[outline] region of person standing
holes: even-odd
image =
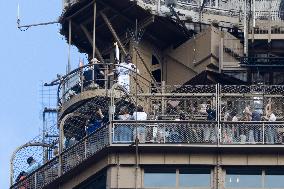
[[[140,123],[136,125],[137,129],[136,131],[136,128],[133,132],[133,135],[136,136],[139,141],[139,142],[144,143],[145,143],[146,139],[146,131],[145,124],[141,123],[140,125]],[[131,118],[132,120],[143,121],[147,120],[147,113],[143,111],[145,110],[143,108],[141,105],[137,105],[135,113],[134,111],[133,114]]]
[[[276,136],[276,130],[274,126],[270,124],[267,126],[266,127],[266,136],[265,134],[266,138],[266,142],[272,144],[276,143],[275,142]],[[266,114],[264,118],[268,121],[270,122],[274,122],[276,121],[276,117],[274,113],[272,111],[271,99],[269,99],[269,101],[267,105],[266,104],[265,112]]]
[[[27,159],[28,167],[26,171],[27,174],[30,174],[41,166],[37,161],[36,163],[36,161],[32,156]]]
[[[134,72],[140,73],[139,72],[139,71],[133,63],[131,63],[131,57],[128,53],[125,58],[125,61],[121,63],[117,66],[116,71],[118,75],[118,84],[124,88],[128,94],[130,91],[130,75]]]

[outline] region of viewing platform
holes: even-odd
[[[188,151],[198,153],[220,152],[240,153],[261,152],[282,153],[284,148],[284,121],[283,116],[284,86],[247,85],[206,85],[162,86],[149,88],[145,91],[126,92],[116,85],[107,89],[110,93],[108,98],[104,99],[93,96],[84,99],[84,104],[78,101],[79,105],[73,106],[72,111],[68,108],[62,110],[59,122],[60,137],[59,146],[61,152],[53,159],[46,163],[23,180],[14,184],[11,188],[18,188],[22,186],[31,186],[31,188],[48,188],[59,182],[73,172],[74,168],[84,167],[94,159],[119,151],[126,151],[130,152],[137,148],[142,152],[152,152],[179,153]],[[137,105],[142,105],[147,115],[147,120],[118,120],[121,108],[127,107],[131,116],[136,110]],[[90,87],[81,83],[82,89],[76,95],[63,99],[66,93],[59,93],[59,102],[63,100],[62,106],[88,91],[104,90]],[[99,107],[107,119],[102,121],[100,125],[90,132],[88,130],[92,124],[95,112]],[[63,83],[68,83],[65,76],[58,87],[62,89]],[[71,85],[69,81],[69,90],[77,88],[76,82]],[[268,115],[266,111],[272,111],[275,119]],[[133,90],[138,88],[135,82],[132,82]],[[121,92],[119,96],[112,95],[117,90]],[[68,138],[69,144],[65,143]],[[252,118],[247,118],[248,114]]]

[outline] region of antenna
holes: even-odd
[[[20,5],[18,2],[17,13],[17,28],[22,31],[25,31],[29,29],[30,27],[39,26],[54,24],[55,24],[59,23],[58,19],[57,21],[46,22],[34,24],[21,25],[20,12]]]

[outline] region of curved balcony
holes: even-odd
[[[118,65],[110,64],[89,64],[76,69],[64,76],[59,78],[59,83],[57,95],[58,97],[58,106],[60,107],[59,116],[60,119],[66,114],[76,110],[77,108],[81,108],[81,110],[84,106],[98,105],[107,112],[110,104],[110,99],[112,95],[116,99],[123,98],[127,98],[128,95],[124,88],[118,87],[113,88],[115,83],[117,82],[115,74],[115,66]],[[134,93],[135,90],[140,93],[146,93],[150,91],[152,85],[156,82],[137,73],[132,70],[129,70],[130,74],[130,79],[131,93]],[[126,69],[130,69],[120,65],[118,66]]]

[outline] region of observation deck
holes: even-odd
[[[246,85],[189,85],[171,86],[163,85],[154,87],[150,82],[144,90],[133,80],[132,88],[130,93],[125,92],[121,87],[115,84],[113,86],[105,85],[107,80],[94,88],[90,87],[94,80],[81,80],[79,76],[84,74],[83,69],[88,70],[82,67],[61,78],[58,92],[60,106],[65,108],[61,108],[59,121],[60,137],[59,145],[60,149],[60,154],[45,164],[25,178],[10,187],[15,189],[24,186],[28,186],[32,188],[53,188],[81,170],[102,158],[117,152],[135,153],[135,148],[139,148],[141,159],[149,153],[184,153],[188,152],[193,153],[250,154],[265,153],[280,154],[284,153],[284,106],[284,86]],[[136,110],[138,104],[143,106],[144,110],[147,114],[147,120],[139,121],[131,120],[125,121],[117,120],[120,107],[127,107],[130,113]],[[109,120],[104,122],[91,133],[86,132],[98,106],[105,116],[109,115]],[[277,120],[270,120],[264,113],[268,103]],[[248,121],[244,112],[248,106],[251,106],[252,118]],[[62,143],[65,138],[72,139],[72,145],[67,146]],[[79,86],[79,90],[71,96],[69,95],[71,90],[75,91]],[[104,162],[102,166],[107,166],[113,162],[109,159],[108,163]],[[181,120],[180,115],[181,111],[185,117]],[[143,77],[136,74],[135,78]],[[88,66],[92,68],[93,64]]]

